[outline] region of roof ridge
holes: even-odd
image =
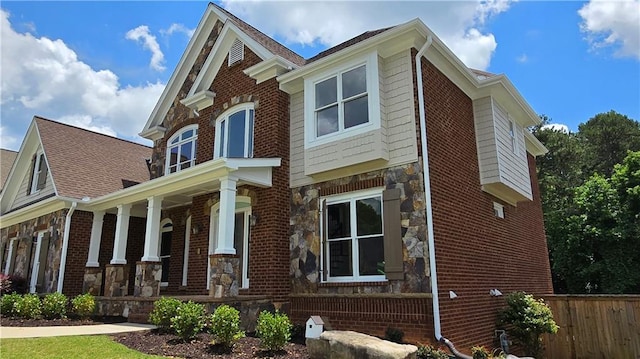
[[[68,127],[80,130],[87,132],[91,134],[103,136],[112,139],[120,141],[147,148],[152,149],[153,147],[138,143],[133,141],[120,138],[94,131],[83,128],[65,123],[53,120],[37,115],[33,116],[37,120],[41,120]]]
[[[348,39],[340,43],[326,49],[307,59],[306,58],[306,63],[308,64],[315,61],[339,51],[352,46],[365,40],[395,27],[399,25],[397,25],[381,28],[373,30],[369,30]]]

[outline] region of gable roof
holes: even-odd
[[[93,198],[120,190],[132,184],[148,181],[150,177],[146,161],[151,157],[152,149],[146,146],[98,133],[46,119],[41,117],[34,117],[41,143],[58,196],[81,199],[85,197]]]
[[[0,190],[1,192],[7,179],[10,171],[17,156],[18,152],[6,149],[0,149]]]
[[[306,63],[310,63],[332,54],[346,48],[386,31],[394,27],[388,27],[375,30],[365,32],[344,42],[327,49],[308,59],[307,59]]]

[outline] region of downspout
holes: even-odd
[[[432,44],[432,36],[429,34],[425,43],[418,52],[415,58],[419,109],[419,114],[421,137],[422,162],[424,177],[424,186],[426,205],[427,232],[429,253],[430,271],[434,328],[434,333],[435,337],[438,341],[442,340],[437,279],[435,251],[435,243],[433,229],[433,225],[432,202],[430,184],[430,175],[428,153],[425,104],[422,74],[421,58]]]
[[[65,220],[65,224],[63,238],[63,244],[61,254],[61,258],[59,272],[57,287],[57,292],[62,293],[64,277],[66,264],[69,241],[71,221],[71,218],[77,206],[77,202],[73,201],[71,206],[66,216]]]

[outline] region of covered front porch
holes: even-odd
[[[96,199],[88,199],[86,205],[93,214],[93,218],[82,291],[105,297],[157,297],[169,285],[169,278],[180,281],[180,287],[186,287],[189,274],[196,273],[201,276],[206,270],[206,281],[198,282],[198,293],[207,293],[211,297],[221,298],[237,296],[240,289],[248,287],[248,246],[250,227],[257,219],[251,212],[252,200],[249,188],[268,188],[272,186],[272,168],[280,166],[280,158],[247,159],[243,158],[221,158],[157,178]],[[182,258],[172,258],[171,246],[174,223],[168,218],[163,218],[163,213],[177,210],[185,211],[184,220],[180,227],[184,232]],[[101,244],[104,234],[104,219],[106,214],[115,215],[115,224],[111,258],[106,261],[101,253]],[[196,263],[189,269],[189,257],[206,255],[206,269]],[[207,241],[206,248],[190,248],[191,235]],[[144,221],[144,232],[131,230],[131,218],[135,216],[137,222]],[[141,248],[136,251],[142,255],[133,260],[128,252],[132,248]],[[194,203],[194,198],[202,199],[205,195],[208,199],[204,205]],[[134,285],[129,285],[133,277]]]

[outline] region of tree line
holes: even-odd
[[[607,293],[620,294],[640,293],[640,123],[614,111],[598,114],[579,126],[577,132],[567,132],[547,126],[552,120],[541,115],[542,124],[531,130],[549,150],[547,154],[537,158],[537,169],[555,293]]]

